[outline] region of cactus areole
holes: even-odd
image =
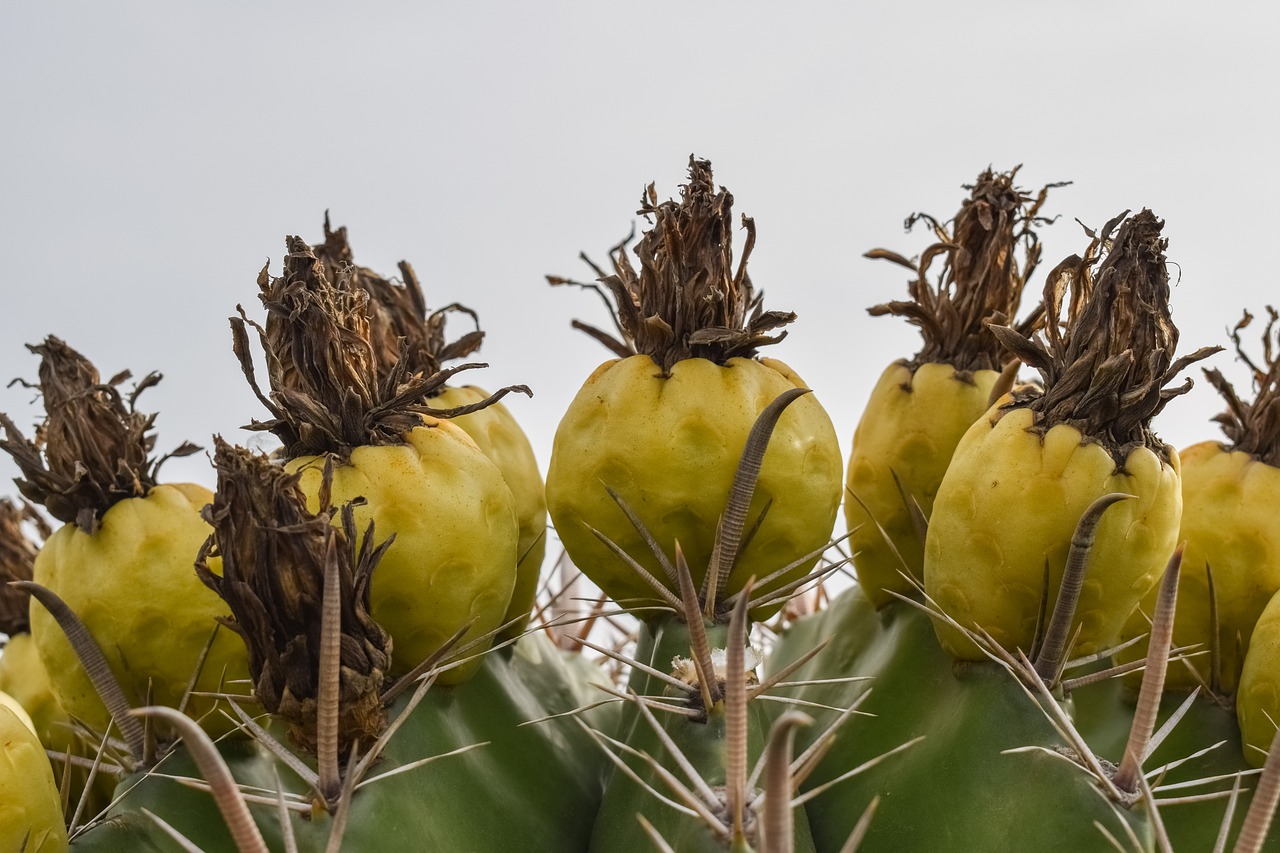
[[[389,367],[380,362],[374,345],[367,294],[344,277],[334,283],[311,247],[297,237],[289,238],[283,277],[271,278],[264,267],[258,282],[268,315],[265,327],[255,325],[267,356],[271,396],[259,390],[249,352],[248,319],[231,318],[236,353],[255,392],[274,417],[247,428],[272,431],[284,444],[287,471],[298,472],[312,512],[319,512],[324,469],[333,466],[329,497],[336,506],[363,497],[355,517],[360,530],[373,522],[382,537],[396,535],[372,584],[372,616],[390,632],[396,651],[393,674],[403,674],[431,655],[463,626],[471,625],[462,645],[487,636],[503,622],[515,581],[518,531],[512,495],[500,472],[459,427],[443,419],[480,409],[516,388],[505,388],[480,403],[444,411],[432,407],[427,398],[465,365],[425,376],[412,373],[403,357]],[[454,683],[471,675],[480,661],[477,657],[465,666],[449,670],[441,680]]]
[[[58,594],[86,625],[134,702],[151,694],[156,703],[176,706],[183,698],[193,675],[200,669],[196,690],[218,691],[223,678],[242,679],[246,670],[243,649],[233,635],[219,636],[201,668],[202,653],[226,608],[220,600],[200,584],[192,569],[194,557],[209,530],[198,513],[213,494],[199,485],[158,483],[158,469],[166,457],[154,459],[153,415],[136,410],[138,395],[161,380],[158,372],[147,375],[127,396],[119,388],[131,375],[126,371],[103,383],[92,363],[61,340],[52,336],[28,349],[41,356],[39,387],[47,414],[34,442],[25,438],[9,418],[0,415],[7,436],[0,446],[12,455],[23,475],[17,482],[22,493],[65,524],[49,536],[34,562],[32,580]],[[108,715],[70,644],[45,607],[31,607],[31,632],[57,698],[67,713],[104,732],[109,724]],[[200,448],[185,443],[168,456],[190,455]],[[209,719],[219,726],[220,714]]]
[[[913,271],[908,287],[909,299],[873,306],[868,313],[903,317],[920,329],[924,347],[913,358],[896,361],[885,368],[856,427],[847,468],[845,514],[860,585],[880,608],[895,600],[890,593],[913,595],[923,576],[924,537],[921,522],[931,514],[935,495],[958,442],[970,426],[986,411],[1003,368],[1013,357],[986,324],[1011,322],[1018,310],[1026,283],[1039,262],[1040,246],[1034,227],[1042,222],[1039,211],[1052,184],[1033,197],[1013,184],[1018,168],[1006,173],[982,172],[949,228],[926,214],[915,214],[906,221],[908,229],[922,220],[930,225],[937,240],[915,262],[887,249],[871,250],[865,257],[892,261]],[[1018,328],[1029,331],[1038,327],[1042,314],[1037,310]],[[939,258],[944,264],[936,286],[929,281],[929,272]]]
[[[689,182],[682,189],[681,200],[659,203],[652,184],[647,188],[639,212],[654,222],[634,250],[641,269],[635,270],[622,246],[613,252],[614,272],[585,287],[608,290],[616,306],[616,336],[577,323],[619,356],[594,370],[557,427],[547,479],[547,505],[560,538],[574,563],[620,604],[629,605],[655,597],[604,541],[605,537],[662,578],[658,562],[610,493],[610,489],[635,511],[670,557],[675,542],[682,546],[696,583],[702,582],[738,460],[756,416],[780,393],[804,384],[783,362],[755,357],[759,348],[782,340],[794,314],[764,310],[746,270],[755,239],[754,223],[745,216],[746,246],[733,267],[731,194],[714,186],[709,162],[690,158]],[[764,459],[747,526],[757,524],[724,589],[738,591],[750,576],[764,577],[818,548],[828,539],[840,497],[840,457],[833,425],[812,394],[804,396],[781,417]],[[817,556],[774,584],[804,575]],[[552,284],[573,283],[553,276]]]
[[[1136,496],[1109,509],[1098,527],[1074,621],[1080,631],[1075,651],[1081,655],[1114,645],[1127,616],[1156,581],[1176,542],[1181,506],[1178,454],[1151,432],[1150,421],[1170,399],[1189,390],[1191,382],[1167,389],[1172,378],[1189,364],[1217,350],[1211,347],[1174,360],[1178,334],[1171,318],[1162,221],[1146,210],[1131,217],[1118,216],[1092,237],[1085,255],[1069,257],[1050,272],[1044,291],[1045,338],[1029,338],[1006,326],[991,326],[1004,346],[1041,374],[1044,388],[1022,388],[1002,399],[963,436],[938,492],[926,542],[924,587],[941,609],[966,626],[981,626],[1006,648],[1032,649],[1045,595],[1052,609],[1075,525],[1090,503],[1109,492]],[[940,638],[954,655],[977,658],[978,650],[950,630],[940,629]]]

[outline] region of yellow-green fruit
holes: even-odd
[[[68,850],[68,840],[58,790],[51,765],[29,720],[23,720],[6,701],[0,701],[0,850],[33,853],[51,853]]]
[[[63,752],[71,751],[78,742],[73,734],[68,714],[62,708],[53,692],[47,671],[40,659],[35,642],[29,633],[23,633],[9,638],[0,655],[0,691],[16,700],[30,716],[36,733],[47,749]]]
[[[1280,588],[1280,530],[1275,523],[1280,502],[1280,470],[1242,451],[1229,451],[1217,442],[1201,442],[1181,452],[1183,508],[1179,540],[1187,542],[1181,566],[1173,642],[1175,646],[1195,645],[1206,651],[1216,646],[1220,659],[1220,682],[1215,686],[1227,694],[1234,691],[1254,627],[1266,605]],[[1169,666],[1165,689],[1191,689],[1210,680],[1210,655],[1200,654]],[[1124,638],[1146,634],[1155,605],[1154,589],[1125,627]],[[1218,634],[1212,637],[1208,566],[1211,570],[1218,618]],[[1117,656],[1124,661],[1144,656],[1146,645],[1140,643]],[[1187,667],[1189,663],[1200,673],[1197,679]]]
[[[1049,574],[1049,609],[1056,600],[1072,536],[1085,509],[1101,495],[1118,492],[1137,496],[1109,507],[1098,526],[1072,629],[1081,628],[1073,653],[1085,654],[1113,646],[1132,610],[1157,581],[1176,545],[1181,506],[1178,456],[1171,448],[1169,464],[1145,447],[1132,449],[1119,472],[1110,453],[1097,443],[1084,441],[1076,428],[1059,424],[1042,436],[1031,429],[1033,412],[1025,407],[1002,413],[998,404],[964,434],[937,494],[927,537],[925,559],[925,590],[943,611],[963,625],[984,627],[1004,648],[1031,651],[1047,563]],[[957,658],[982,659],[979,650],[953,630],[939,627],[939,639]]]
[[[333,468],[332,500],[335,507],[359,497],[367,502],[354,510],[359,533],[373,520],[375,539],[380,542],[395,533],[395,540],[372,574],[371,614],[392,637],[392,673],[400,675],[414,668],[466,624],[472,625],[459,644],[463,646],[500,626],[515,584],[518,529],[512,494],[500,472],[459,426],[432,419],[430,424],[407,432],[404,444],[359,447]],[[319,510],[318,498],[325,458],[301,456],[286,463],[289,471],[302,471],[300,483],[313,513]],[[465,681],[481,663],[478,657],[441,675],[442,684]],[[480,654],[489,642],[467,650],[463,656]]]
[[[590,532],[593,526],[661,579],[666,577],[646,543],[604,488],[614,488],[647,526],[670,557],[678,541],[698,584],[708,567],[717,527],[749,432],[758,414],[781,393],[805,384],[781,361],[732,358],[723,367],[703,358],[678,361],[667,377],[646,354],[604,363],[588,378],[558,426],[547,478],[547,505],[558,534],[574,563],[615,600],[655,599],[655,592]],[[735,566],[725,590],[739,590],[750,576],[760,579],[823,545],[830,536],[841,493],[841,464],[838,443],[829,418],[813,395],[804,395],[783,412],[767,450],[746,524],[748,532],[768,502],[769,511]],[[811,568],[816,557],[789,573],[796,578]]]
[[[104,513],[99,529],[90,535],[72,523],[64,526],[45,542],[34,563],[33,580],[57,593],[82,620],[99,645],[131,703],[141,706],[151,690],[150,703],[177,707],[199,665],[201,655],[217,625],[216,617],[231,615],[223,600],[199,580],[194,569],[195,558],[211,530],[198,513],[214,496],[205,488],[190,484],[156,485],[145,497],[120,500]],[[44,607],[31,603],[31,631],[58,700],[67,713],[102,731],[110,718],[59,626]],[[194,690],[236,693],[247,676],[247,654],[242,640],[224,627],[218,631]],[[213,707],[211,700],[193,697],[187,710],[198,719]],[[204,717],[207,729],[222,732],[233,726],[215,712]]]
[[[894,362],[881,374],[855,432],[848,467],[844,508],[859,584],[878,609],[895,600],[887,591],[909,594],[914,586],[901,575],[905,567],[918,580],[923,578],[924,546],[894,477],[919,505],[926,518],[932,513],[935,496],[958,442],[972,424],[988,410],[990,392],[999,374],[993,370],[981,370],[958,375],[953,365],[926,362],[913,372],[905,362]]]
[[[1262,766],[1277,731],[1277,723],[1280,719],[1280,594],[1276,594],[1267,604],[1256,624],[1243,664],[1236,696],[1236,707],[1241,733],[1244,758],[1254,767]]]
[[[507,631],[514,634],[522,631],[531,613],[546,548],[546,502],[543,482],[531,444],[515,419],[501,402],[450,420],[469,435],[481,451],[497,466],[513,495],[519,528],[515,588],[503,621],[520,620]],[[444,409],[480,402],[488,397],[488,393],[474,386],[448,387],[430,401],[433,407]]]

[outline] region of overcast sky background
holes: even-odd
[[[798,312],[790,337],[770,353],[792,364],[827,406],[845,450],[870,389],[885,364],[918,350],[916,330],[897,318],[869,318],[866,306],[905,296],[905,270],[860,257],[871,246],[917,254],[930,235],[903,232],[903,218],[919,209],[949,219],[980,169],[1022,164],[1021,185],[1075,181],[1052,194],[1046,212],[1062,218],[1044,232],[1044,271],[1087,243],[1074,218],[1095,226],[1127,208],[1149,207],[1166,220],[1183,352],[1220,342],[1243,310],[1276,302],[1274,206],[1280,187],[1275,91],[1280,80],[1276,4],[1143,2],[818,4],[669,2],[495,3],[7,2],[0,9],[0,223],[5,307],[0,313],[0,378],[35,377],[38,362],[22,345],[55,333],[95,361],[103,373],[163,371],[166,380],[143,397],[144,409],[157,410],[160,448],[218,433],[244,443],[241,425],[263,414],[232,357],[227,319],[239,301],[260,318],[255,276],[268,258],[277,274],[286,233],[318,242],[324,210],[349,228],[357,262],[390,275],[401,258],[413,263],[434,306],[459,301],[476,308],[489,335],[480,354],[493,365],[472,380],[487,387],[526,382],[536,396],[509,401],[546,467],[556,423],[582,381],[608,353],[568,325],[574,316],[603,326],[608,320],[591,294],[546,286],[544,273],[586,276],[578,251],[599,257],[631,227],[643,184],[655,180],[661,198],[677,194],[690,152],[706,158],[759,230],[751,272],[769,307]],[[1202,379],[1191,396],[1173,402],[1156,425],[1176,447],[1219,435],[1208,419],[1221,407]],[[32,391],[0,389],[0,408],[26,428],[40,419]],[[167,478],[214,482],[204,455],[168,463]],[[1225,353],[1212,362],[1243,386],[1244,370]],[[6,457],[0,472],[6,484],[17,472]]]

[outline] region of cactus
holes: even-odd
[[[562,853],[844,853],[889,850],[1280,850],[1268,828],[1280,794],[1274,679],[1280,600],[1273,601],[1243,653],[1237,718],[1218,652],[1206,669],[1176,626],[1186,598],[1207,597],[1209,637],[1248,630],[1217,615],[1208,554],[1175,544],[1177,455],[1151,433],[1150,416],[1186,388],[1164,384],[1209,349],[1176,359],[1159,220],[1148,212],[1111,222],[1049,276],[1043,333],[1007,326],[1015,300],[970,309],[991,336],[980,370],[1008,367],[993,340],[1041,371],[1042,385],[1017,385],[1013,366],[998,381],[1012,389],[969,428],[931,506],[894,466],[856,513],[850,540],[876,552],[861,584],[833,593],[853,559],[842,539],[829,542],[838,474],[829,420],[791,372],[734,402],[732,426],[700,395],[628,403],[649,425],[678,422],[671,444],[615,441],[591,478],[565,474],[589,439],[571,417],[559,438],[555,496],[569,554],[605,589],[584,611],[569,603],[575,581],[532,597],[528,559],[541,539],[537,495],[523,511],[512,469],[447,418],[492,412],[480,391],[456,404],[443,390],[458,370],[439,363],[474,351],[477,331],[448,344],[407,263],[399,284],[353,264],[343,228],[314,248],[292,237],[283,277],[259,276],[267,321],[233,318],[234,351],[260,400],[285,448],[268,456],[213,439],[217,490],[195,518],[207,538],[180,553],[197,591],[217,598],[200,628],[242,662],[241,678],[207,680],[205,654],[153,691],[146,674],[122,666],[99,604],[87,610],[31,573],[37,546],[13,532],[38,520],[26,506],[3,504],[0,571],[13,580],[0,610],[14,643],[0,673],[21,664],[23,616],[60,632],[93,692],[94,717],[59,724],[71,741],[48,764],[19,716],[0,711],[10,742],[0,784],[5,843],[18,850],[141,851],[529,850]],[[694,158],[682,201],[660,204],[649,188],[642,211],[660,222],[640,243],[638,274],[619,246],[606,285],[620,301],[619,340],[596,330],[627,363],[648,360],[646,382],[763,370],[753,351],[793,317],[760,309],[743,260],[730,265],[729,193],[712,185],[709,164]],[[5,417],[6,446],[27,461],[25,486],[82,535],[107,525],[105,509],[78,500],[98,482],[133,501],[150,479],[76,481],[68,456],[51,466]],[[1043,464],[1027,495],[1070,494],[1053,512],[1012,502],[995,518],[973,476],[998,429],[1016,433],[1019,457],[1061,461],[1063,482],[1049,489]],[[1040,208],[1005,174],[945,236],[990,230],[984,204],[1027,229]],[[83,390],[148,449],[150,421],[87,368]],[[664,495],[661,475],[715,444],[716,477],[687,477]],[[432,543],[451,512],[490,513],[492,523]],[[1036,264],[1038,243],[1024,230],[1026,256],[1000,280],[1019,287]],[[264,343],[269,387],[256,384],[249,330]],[[977,249],[958,239],[933,248],[963,267]],[[1207,690],[1178,695],[1181,671],[1209,672]],[[1159,512],[1138,486],[1150,455]],[[141,448],[129,447],[127,471],[155,472]],[[379,476],[358,478],[375,451],[413,465],[378,461]],[[452,554],[485,560],[460,579]],[[807,447],[812,467],[778,461]],[[991,257],[1009,262],[1007,229]],[[1021,469],[999,475],[1019,495]],[[426,465],[431,442],[454,448]],[[1053,527],[1052,541],[1030,542],[1027,533]],[[104,779],[114,785],[110,803],[95,800]],[[1117,566],[1119,552],[1137,554],[1142,565]]]

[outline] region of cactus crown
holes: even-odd
[[[1280,316],[1273,307],[1267,306],[1268,321],[1262,334],[1263,360],[1259,365],[1246,352],[1239,334],[1255,319],[1247,310],[1230,333],[1238,357],[1250,369],[1255,396],[1251,402],[1242,401],[1231,384],[1216,368],[1203,369],[1206,378],[1227,402],[1227,410],[1213,417],[1231,442],[1231,449],[1248,453],[1269,465],[1280,466],[1280,354],[1277,350],[1276,326]]]
[[[930,226],[938,240],[913,261],[887,249],[873,249],[864,257],[888,260],[912,270],[916,277],[908,283],[909,300],[887,302],[867,309],[872,316],[899,315],[919,327],[925,345],[908,364],[913,370],[927,363],[948,363],[962,374],[982,369],[999,370],[1010,355],[986,323],[1006,324],[1014,321],[1025,285],[1038,264],[1042,253],[1035,227],[1049,221],[1038,214],[1050,190],[1066,183],[1048,184],[1033,197],[1013,183],[1020,166],[1002,174],[986,169],[974,184],[964,186],[971,192],[952,222],[952,231],[929,214],[915,213],[904,222],[908,230],[922,220]],[[1018,328],[1027,334],[1039,327],[1044,316],[1038,307]],[[928,272],[937,258],[945,259],[936,284],[929,283]]]
[[[467,364],[426,375],[412,372],[407,356],[407,341],[399,342],[397,359],[383,363],[377,347],[387,339],[376,339],[367,292],[351,284],[350,277],[342,274],[335,283],[313,249],[298,237],[288,237],[283,277],[271,278],[265,266],[258,276],[259,294],[268,315],[265,328],[249,321],[240,308],[240,316],[231,318],[235,353],[257,397],[273,415],[272,420],[250,423],[245,429],[270,431],[281,440],[289,457],[335,453],[345,456],[357,446],[403,443],[403,434],[423,424],[422,416],[454,417],[486,407],[512,391],[529,392],[525,386],[509,386],[478,403],[449,410],[435,410],[423,402],[458,372],[485,364]],[[248,344],[247,325],[255,327],[266,355],[271,394],[268,398],[258,387]]]
[[[1142,445],[1168,459],[1168,447],[1151,431],[1150,422],[1171,399],[1187,392],[1193,383],[1189,377],[1179,387],[1166,387],[1181,370],[1221,349],[1211,346],[1174,360],[1179,335],[1169,309],[1169,280],[1165,255],[1167,240],[1160,235],[1164,224],[1148,209],[1130,217],[1127,211],[1107,222],[1100,232],[1086,230],[1091,240],[1083,256],[1073,255],[1051,270],[1044,288],[1045,339],[1032,338],[1008,326],[990,325],[1009,351],[1040,372],[1045,388],[1023,391],[1008,407],[1029,406],[1036,414],[1036,428],[1045,431],[1061,423],[1076,427],[1085,438],[1106,447],[1120,468],[1133,448]]]
[[[87,533],[95,531],[107,509],[124,498],[145,496],[157,482],[159,468],[166,459],[189,455],[201,449],[188,441],[164,457],[154,458],[155,436],[152,429],[156,415],[137,411],[136,402],[141,393],[161,381],[161,374],[153,372],[144,377],[126,397],[118,388],[133,375],[126,370],[103,383],[93,363],[52,334],[42,344],[28,345],[30,351],[42,357],[37,387],[43,398],[47,417],[37,428],[35,440],[28,440],[7,415],[0,414],[6,437],[0,444],[13,458],[24,476],[16,481],[23,496],[44,506],[55,519],[75,524]]]
[[[638,213],[654,222],[633,251],[641,266],[637,273],[626,253],[629,239],[611,249],[612,275],[591,264],[610,296],[605,298],[614,311],[617,336],[579,322],[574,324],[623,358],[636,354],[648,354],[667,374],[677,361],[701,357],[722,365],[733,357],[755,358],[759,347],[780,342],[787,333],[768,334],[794,321],[794,312],[763,311],[762,294],[755,291],[746,268],[756,239],[753,219],[742,216],[742,226],[747,233],[745,246],[734,269],[732,243],[732,195],[722,187],[716,192],[710,162],[690,156],[689,182],[681,187],[681,200],[659,202],[652,182],[644,191]],[[551,285],[572,284],[599,290],[599,286],[548,275]]]
[[[472,309],[456,303],[429,312],[421,284],[412,266],[406,260],[399,263],[401,282],[388,279],[365,267],[355,265],[346,226],[333,230],[327,212],[324,224],[324,242],[315,247],[315,254],[324,266],[330,281],[336,282],[344,277],[369,296],[370,336],[376,358],[383,372],[391,372],[402,358],[406,361],[409,375],[430,376],[440,371],[445,363],[468,356],[480,349],[485,333],[478,328],[478,317]],[[451,312],[469,316],[476,325],[475,329],[452,341],[446,338],[446,319]]]

